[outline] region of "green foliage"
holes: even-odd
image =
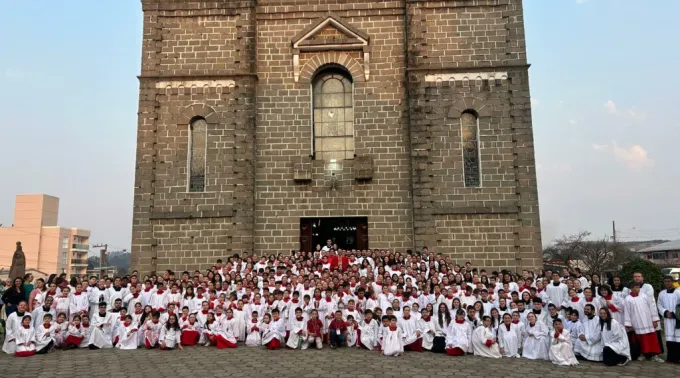
[[[663,275],[660,267],[652,262],[641,258],[636,258],[625,263],[621,268],[619,275],[622,281],[626,285],[633,280],[633,272],[639,272],[643,274],[644,280],[647,283],[653,286],[656,294],[663,288]]]

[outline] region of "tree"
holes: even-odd
[[[594,240],[586,240],[591,234],[586,231],[582,231],[576,234],[563,236],[555,240],[554,243],[543,251],[544,258],[553,262],[558,262],[570,267],[578,267],[586,272],[602,274],[607,271],[615,271],[619,269],[621,265],[632,258],[634,254],[630,249],[619,243],[612,242],[605,238]]]
[[[635,258],[624,264],[619,271],[618,274],[624,284],[626,284],[633,280],[633,274],[636,272],[640,272],[643,276],[645,282],[651,284],[657,294],[663,287],[663,275],[660,267],[653,262],[640,258]]]
[[[582,251],[584,241],[591,233],[583,230],[578,233],[573,235],[565,235],[553,241],[553,244],[544,250],[543,253],[544,258],[554,262],[559,262],[570,267],[573,261],[579,259]]]

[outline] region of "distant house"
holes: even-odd
[[[670,241],[639,250],[638,253],[644,258],[662,266],[680,266],[680,240],[673,240],[675,241]]]

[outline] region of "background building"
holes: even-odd
[[[680,267],[680,240],[675,240],[658,244],[638,251],[638,252],[642,257],[662,266],[667,266]]]
[[[144,271],[167,269],[206,269],[219,257],[250,250],[258,254],[310,249],[329,238],[345,249],[385,248],[402,252],[427,246],[432,250],[452,255],[457,262],[471,261],[474,266],[515,269],[541,266],[541,243],[522,0],[431,1],[425,0],[373,1],[331,0],[142,0],[144,18],[131,267]]]
[[[26,258],[26,270],[33,269],[49,274],[65,272],[69,275],[82,275],[86,273],[90,234],[89,230],[77,228],[67,228],[58,226],[59,198],[43,194],[16,195],[13,227],[0,227],[0,268],[10,268],[17,241],[21,242]]]

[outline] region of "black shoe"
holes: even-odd
[[[89,349],[94,350],[100,349],[93,344],[90,344],[89,347]]]

